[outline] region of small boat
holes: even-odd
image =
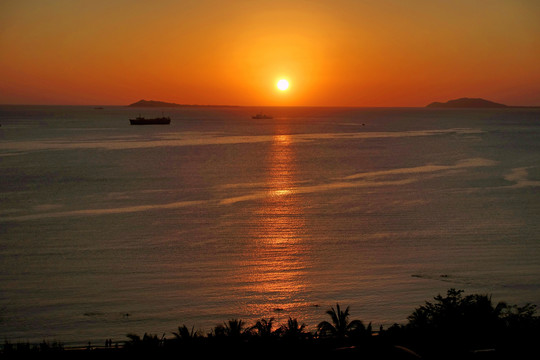
[[[257,114],[253,116],[252,115],[252,119],[273,119],[273,117],[272,116],[260,113]]]
[[[140,116],[134,119],[130,119],[130,124],[133,125],[166,125],[170,124],[171,120],[169,117],[149,118],[140,117]]]

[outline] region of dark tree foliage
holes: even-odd
[[[326,312],[330,317],[332,322],[324,321],[320,322],[317,327],[318,331],[321,336],[333,336],[342,339],[346,337],[357,336],[371,332],[371,324],[367,327],[359,320],[355,320],[349,321],[349,306],[345,310],[341,310],[340,305],[336,303],[336,308],[333,307]]]
[[[277,334],[287,339],[296,340],[304,339],[307,335],[306,331],[305,333],[306,324],[299,324],[298,320],[293,318],[289,317],[287,323],[283,325],[277,330]]]
[[[529,304],[523,307],[510,306],[502,302],[493,305],[491,296],[475,294],[463,297],[463,290],[452,289],[448,290],[446,296],[439,295],[435,297],[433,302],[427,301],[415,310],[408,318],[409,322],[404,326],[397,325],[389,329],[388,333],[398,337],[412,347],[434,358],[451,358],[461,354],[474,354],[483,351],[495,351],[499,354],[511,352],[520,352],[533,344],[530,338],[533,334],[539,335],[539,319],[535,314],[535,306]]]
[[[449,289],[445,295],[439,295],[415,309],[408,318],[408,323],[373,332],[370,323],[367,327],[361,320],[350,320],[349,306],[342,310],[339,304],[327,311],[331,321],[323,321],[318,324],[316,332],[306,331],[306,325],[290,317],[285,325],[275,324],[273,318],[261,319],[250,327],[241,319],[232,319],[217,326],[208,334],[204,335],[185,325],[178,328],[171,338],[146,333],[142,336],[129,333],[123,346],[89,347],[78,351],[66,349],[59,343],[44,343],[34,346],[27,344],[11,344],[6,341],[0,352],[0,359],[56,358],[99,359],[131,359],[139,357],[160,359],[232,357],[241,359],[264,358],[297,359],[338,359],[367,358],[418,359],[507,359],[540,358],[540,352],[536,345],[540,337],[540,321],[534,305],[515,306],[501,302],[494,304],[490,296],[475,294],[465,296],[463,290]]]

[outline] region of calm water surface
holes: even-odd
[[[277,108],[200,108],[135,110],[127,108],[0,106],[0,337],[14,341],[58,340],[68,344],[102,343],[107,337],[122,342],[128,333],[170,334],[183,324],[207,331],[227,319],[240,318],[250,323],[263,316],[285,322],[288,316],[297,317],[311,328],[326,317],[325,311],[336,302],[351,306],[352,316],[377,326],[404,323],[415,307],[452,287],[492,295],[494,300],[520,304],[540,302],[540,109],[470,110]],[[170,126],[129,126],[130,116],[161,116],[163,112],[173,118]],[[253,120],[251,115],[261,111],[273,114],[275,119]]]

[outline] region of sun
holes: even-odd
[[[279,90],[283,91],[287,90],[289,86],[289,82],[285,79],[282,79],[277,82],[277,86]]]

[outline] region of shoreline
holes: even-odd
[[[531,351],[540,354],[540,350],[535,347],[535,341],[540,335],[540,317],[536,313],[536,305],[530,304],[520,307],[502,302],[493,305],[490,295],[473,294],[464,296],[464,291],[450,288],[444,296],[440,294],[416,308],[408,318],[408,324],[395,324],[388,328],[373,329],[372,325],[353,318],[348,307],[344,308],[337,304],[326,312],[327,318],[319,323],[315,332],[306,330],[305,325],[296,319],[289,318],[287,323],[277,323],[273,318],[260,320],[253,324],[247,324],[239,319],[232,319],[218,325],[207,334],[184,325],[178,327],[178,332],[173,332],[171,337],[146,333],[142,336],[128,332],[124,341],[106,340],[105,345],[95,345],[90,342],[85,346],[66,346],[57,341],[50,343],[45,340],[39,344],[20,343],[12,344],[6,339],[0,349],[0,355],[13,358],[29,355],[96,356],[100,358],[110,355],[116,358],[122,356],[131,357],[142,352],[153,356],[200,355],[214,356],[228,353],[252,357],[262,352],[266,354],[271,353],[276,356],[296,354],[293,358],[310,354],[314,357],[341,357],[390,355],[398,359],[427,358],[480,358],[512,359],[516,351],[527,354]],[[453,348],[440,351],[451,342]]]

